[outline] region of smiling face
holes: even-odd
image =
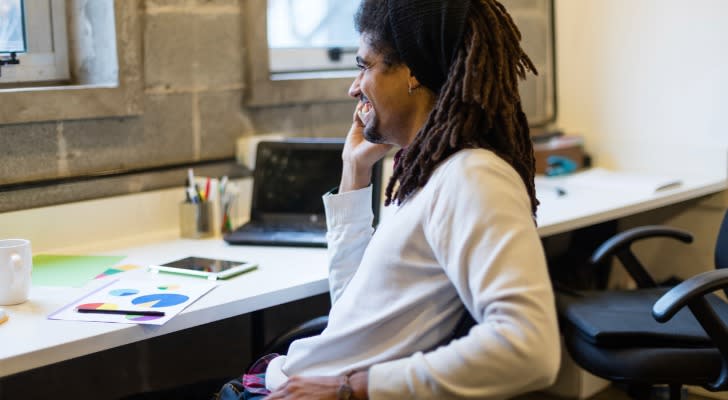
[[[364,125],[364,136],[370,142],[394,144],[404,147],[410,143],[421,126],[417,118],[420,105],[417,96],[409,95],[409,88],[418,86],[416,81],[411,75],[410,70],[405,64],[390,65],[385,62],[384,56],[370,45],[366,34],[362,34],[360,41],[360,45],[357,55],[357,63],[360,70],[359,74],[352,84],[349,90],[349,95],[360,100],[360,108],[359,117]]]

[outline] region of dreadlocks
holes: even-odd
[[[531,200],[532,212],[536,213],[538,202],[536,198],[534,180],[535,161],[527,119],[522,109],[518,87],[519,78],[524,80],[528,71],[537,74],[536,68],[520,46],[521,34],[503,5],[495,0],[474,0],[466,24],[463,43],[459,47],[445,83],[437,95],[436,104],[428,119],[413,141],[404,151],[387,186],[385,205],[389,205],[393,200],[400,204],[418,189],[425,185],[436,167],[449,156],[462,149],[469,148],[485,148],[493,151],[516,170],[524,182]],[[386,42],[388,34],[373,36],[386,43],[375,43],[385,54],[394,48]],[[377,28],[361,23],[361,12],[357,17],[357,27],[368,33],[372,33],[366,28]],[[387,32],[386,27],[379,32]]]

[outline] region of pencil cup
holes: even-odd
[[[184,202],[180,204],[180,235],[184,238],[202,238],[209,237],[214,235],[213,218],[213,210],[212,203],[208,202],[196,203]]]

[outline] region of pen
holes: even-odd
[[[541,189],[553,190],[556,194],[557,197],[562,197],[567,195],[568,194],[567,190],[563,187],[554,185],[554,186],[550,185],[546,185],[538,184],[537,187],[537,191],[539,187]]]
[[[226,187],[229,179],[227,175],[225,175],[220,179],[220,183],[219,190],[221,197],[224,193],[225,194]]]
[[[209,177],[207,177],[206,180],[205,191],[204,195],[204,199],[206,202],[209,198],[210,192],[210,185],[211,181]]]
[[[188,179],[189,185],[190,187],[194,187],[195,184],[194,177],[193,169],[192,168],[188,168]]]
[[[78,307],[76,312],[83,313],[111,314],[139,315],[137,316],[154,316],[161,317],[165,316],[165,312],[159,311],[129,310],[113,309],[84,308]]]
[[[197,194],[193,188],[189,187],[187,187],[187,197],[189,198],[190,202],[194,204],[198,204],[199,202],[199,200]]]

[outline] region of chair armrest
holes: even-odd
[[[665,323],[669,320],[681,309],[695,299],[728,286],[728,269],[720,269],[702,273],[682,282],[674,287],[666,293],[654,304],[652,312],[654,318],[659,322]]]
[[[326,327],[328,323],[328,316],[321,316],[307,321],[290,329],[273,339],[264,349],[260,356],[273,353],[285,354],[287,351],[290,344],[294,341],[300,339],[317,335],[321,333]]]
[[[593,264],[599,264],[605,261],[610,257],[616,255],[627,271],[640,288],[656,287],[657,285],[646,269],[639,261],[631,250],[631,245],[636,241],[648,238],[652,238],[663,237],[675,239],[687,243],[692,243],[694,237],[689,232],[682,230],[665,226],[658,226],[654,225],[634,228],[620,233],[612,237],[597,248],[592,255],[589,261]]]
[[[697,275],[675,286],[661,297],[653,306],[652,315],[659,322],[667,322],[681,309],[687,305],[693,314],[710,338],[712,342],[722,355],[723,363],[719,376],[715,381],[704,386],[713,391],[724,390],[728,388],[728,327],[724,324],[714,308],[710,304],[705,296],[722,288],[728,287],[728,269],[719,269]]]

